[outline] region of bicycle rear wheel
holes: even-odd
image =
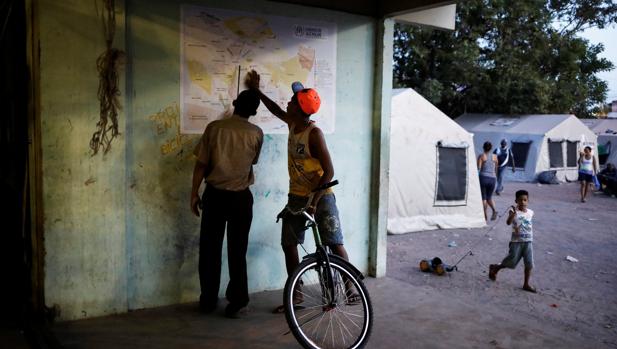
[[[288,279],[284,291],[284,301],[286,318],[289,326],[294,336],[304,348],[363,348],[367,342],[372,328],[372,307],[368,292],[360,279],[355,277],[354,271],[342,261],[330,260],[330,266],[333,282],[333,293],[328,284],[325,263],[318,262],[316,258],[310,257],[303,261]],[[334,298],[331,302],[332,294]]]

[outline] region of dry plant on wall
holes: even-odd
[[[103,26],[103,30],[106,46],[106,50],[97,59],[97,68],[99,75],[98,97],[100,104],[100,118],[96,125],[96,129],[90,141],[90,147],[92,151],[92,156],[96,155],[101,147],[105,155],[110,150],[112,140],[119,134],[118,127],[118,112],[121,108],[119,98],[120,94],[118,80],[118,72],[119,66],[124,62],[125,52],[112,47],[115,34],[116,23],[115,18],[115,0],[103,0],[103,10],[99,15],[99,7],[96,0],[95,1],[97,16],[101,17]]]

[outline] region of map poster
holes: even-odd
[[[292,96],[291,85],[294,81],[301,81],[305,87],[316,88],[321,98],[321,108],[312,118],[325,133],[333,133],[335,124],[336,82],[336,37],[337,29],[335,24],[298,18],[274,16],[186,5],[181,6],[181,133],[201,134],[209,122],[225,117],[233,112],[232,102],[244,88],[244,80],[248,71],[255,69],[261,76],[261,90],[284,109]],[[268,111],[262,103],[256,116],[251,117],[250,121],[260,126],[265,133],[288,133],[286,125]]]

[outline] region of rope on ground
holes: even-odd
[[[457,270],[457,265],[468,256],[473,255],[473,251],[478,245],[484,241],[484,239],[478,239],[478,241],[470,247],[469,251],[458,260],[455,264],[450,267],[451,270]],[[498,224],[501,220],[506,214],[506,213],[511,207],[510,205],[499,217],[495,222],[480,238],[484,238],[489,237],[490,233],[493,229],[497,227]]]

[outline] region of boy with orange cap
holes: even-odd
[[[331,189],[319,191],[313,197],[312,202],[308,203],[309,195],[314,189],[333,180],[334,171],[331,159],[322,130],[310,120],[310,116],[318,111],[321,103],[319,95],[315,89],[305,88],[299,81],[292,84],[293,95],[285,110],[265,95],[259,89],[260,76],[254,70],[249,72],[246,83],[249,88],[257,92],[261,100],[271,113],[286,123],[289,129],[288,148],[288,168],[290,180],[290,188],[288,198],[288,207],[294,211],[306,207],[308,202],[307,213],[314,215],[316,219],[323,244],[328,246],[337,255],[348,260],[348,256],[343,244],[343,238],[335,196]],[[297,245],[304,242],[304,234],[305,218],[301,216],[286,215],[283,219],[281,243],[285,255],[286,269],[289,276],[300,263],[297,249]],[[284,306],[278,306],[274,312],[281,314],[284,310]],[[297,303],[302,302],[301,296],[293,301]]]

